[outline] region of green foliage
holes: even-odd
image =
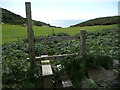
[[[2,76],[3,83],[2,81],[3,85],[3,88],[33,88],[36,80],[38,81],[36,82],[40,82],[41,80],[41,73],[40,66],[42,65],[37,65],[36,69],[34,70],[31,69],[28,62],[24,60],[14,60],[12,59],[11,61],[6,59],[6,61],[3,61],[3,70],[2,74],[3,78]]]
[[[51,27],[51,25],[49,24],[44,23],[44,22],[33,20],[34,24],[34,25],[39,26],[46,26]]]
[[[98,55],[100,54],[96,55],[90,54],[92,55],[88,54],[90,55],[86,55],[84,59],[86,60],[86,67],[94,67],[95,68],[99,66],[103,66],[107,69],[112,69],[113,68],[112,64],[113,66],[113,60],[110,56],[106,55]]]
[[[81,81],[85,74],[86,67],[95,67],[103,65],[101,66],[106,66],[106,68],[111,69],[112,67],[112,61],[113,59],[117,59],[118,61],[117,50],[119,49],[118,46],[118,38],[117,40],[118,34],[117,36],[116,30],[104,30],[106,31],[101,30],[103,31],[87,32],[87,38],[86,55],[84,56],[71,57],[60,60],[56,60],[52,62],[52,66],[55,73],[59,72],[55,69],[54,65],[55,67],[57,64],[61,64],[63,65],[63,69],[60,71],[64,70],[62,71],[66,70],[75,88],[76,87],[81,87]],[[3,68],[3,87],[6,88],[19,88],[34,87],[34,83],[35,84],[42,81],[41,78],[41,65],[38,61],[37,63],[37,67],[35,71],[31,70],[29,66],[29,64],[26,59],[28,56],[28,51],[27,44],[26,44],[21,41],[17,41],[19,42],[3,44],[2,52]],[[51,55],[66,54],[79,53],[79,40],[71,40],[67,41],[58,41],[60,42],[54,41],[56,42],[35,43],[35,55],[38,56],[48,54],[46,55]],[[62,33],[60,34],[56,34],[56,36],[67,36],[67,34]],[[56,74],[53,80],[56,80],[57,83],[57,77],[59,82],[60,79]],[[12,84],[11,82],[12,80]]]
[[[25,18],[21,17],[20,15],[14,14],[14,13],[2,8],[2,22],[16,25],[16,24],[20,24],[25,23]]]
[[[76,56],[78,57],[74,57],[68,58],[68,57],[62,60],[61,61],[61,65],[63,65],[65,70],[66,72],[67,70],[67,73],[69,76],[73,84],[74,88],[81,88],[81,82],[83,78],[85,75],[85,63],[86,63],[84,59],[83,58],[83,57]]]
[[[35,70],[31,70],[30,66],[27,60],[26,59],[28,56],[28,52],[26,44],[22,43],[24,42],[19,41],[19,42],[8,44],[4,44],[2,50],[3,51],[2,54],[2,65],[3,73],[2,71],[3,88],[28,88],[33,87],[35,82],[33,82],[37,80],[41,81],[41,68],[40,70],[41,64],[39,63],[37,63],[37,66]],[[28,86],[30,87],[27,87]]]
[[[90,88],[99,88],[99,86],[93,81],[95,80],[89,79],[87,80]]]
[[[99,31],[91,33],[92,32],[89,33],[88,31],[87,40],[87,51],[91,51],[89,53],[96,55],[99,53],[99,55],[111,56],[117,59],[118,59],[118,54],[119,46],[118,42],[119,42],[118,38],[118,34],[116,30],[106,30],[104,31]]]

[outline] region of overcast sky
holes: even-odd
[[[75,19],[82,19],[86,20],[100,17],[113,16],[118,15],[118,1],[120,0],[0,0],[0,7],[7,9],[11,11],[24,17],[26,17],[25,12],[25,3],[26,1],[30,1],[31,2],[32,14],[32,18],[36,20],[42,21],[53,20],[61,20],[68,19],[70,20]]]

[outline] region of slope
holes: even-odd
[[[0,8],[1,9],[2,9],[2,22],[6,24],[19,25],[26,23],[25,22],[25,18],[23,18],[23,17],[12,12],[8,10],[3,8]],[[44,22],[33,20],[33,24],[37,26],[49,26],[49,27],[52,25],[48,24],[44,23]]]
[[[117,24],[118,23],[118,19],[120,16],[113,16],[109,17],[103,17],[89,20],[75,25],[69,27],[76,27],[76,26],[80,27],[84,26],[88,26],[101,25],[108,25]]]

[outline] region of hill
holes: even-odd
[[[26,18],[23,18],[23,17],[12,12],[6,9],[1,8],[0,9],[2,9],[2,22],[6,24],[19,25],[24,24],[26,20]],[[54,27],[49,24],[44,23],[44,22],[33,20],[33,24],[37,26],[45,26]]]
[[[110,17],[103,17],[89,20],[75,25],[69,26],[72,27],[76,27],[76,26],[80,27],[84,26],[88,26],[101,25],[108,25],[117,24],[118,22],[118,17],[120,16],[112,16]]]

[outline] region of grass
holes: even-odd
[[[79,33],[80,31],[80,29],[86,29],[88,31],[104,30],[112,29],[117,27],[117,25],[98,25],[100,26],[95,26],[81,27],[77,27],[61,28],[45,27],[43,27],[33,26],[34,34],[36,36],[49,36],[47,35],[54,33],[52,32],[57,33],[66,33],[70,35],[74,35]],[[25,27],[23,27],[19,25],[13,25],[3,24],[2,27],[2,43],[7,43],[19,40],[20,39],[28,38],[27,37],[27,28]]]

